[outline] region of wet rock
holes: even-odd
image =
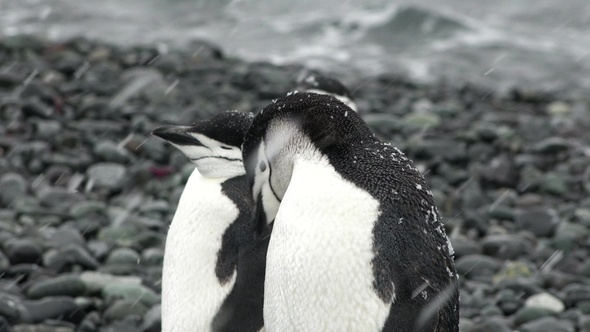
[[[134,284],[110,284],[105,286],[102,290],[102,297],[108,301],[112,301],[118,299],[124,299],[129,300],[134,302],[138,301],[149,307],[159,302],[160,300],[159,296],[152,290],[142,285]]]
[[[428,113],[414,114],[410,113],[402,119],[402,123],[405,129],[411,132],[422,130],[426,130],[440,126],[441,121],[440,116],[433,113]]]
[[[124,285],[134,285],[138,286],[141,285],[141,280],[139,277],[131,276],[117,276],[91,271],[86,271],[80,274],[80,278],[85,284],[88,291],[93,293],[102,291],[102,289],[109,285],[115,284]]]
[[[148,248],[142,252],[141,262],[145,265],[150,265],[161,266],[163,262],[164,256],[164,252],[162,249],[158,248]]]
[[[543,154],[554,154],[566,151],[570,148],[570,144],[567,140],[560,137],[551,137],[543,140],[534,145],[533,150],[535,152]]]
[[[4,244],[4,250],[7,256],[12,264],[31,263],[37,263],[40,261],[42,253],[42,249],[40,245],[32,240],[28,239],[11,239]]]
[[[38,192],[38,197],[41,203],[46,206],[62,208],[69,208],[71,204],[80,202],[84,200],[84,196],[79,193],[71,191],[66,188],[49,186],[45,186],[40,190]]]
[[[93,151],[96,156],[103,160],[108,162],[112,162],[124,164],[131,160],[131,155],[126,149],[111,141],[99,141],[95,146]]]
[[[456,260],[455,264],[457,270],[460,275],[468,277],[481,276],[491,276],[500,269],[501,265],[498,261],[488,256],[476,254],[471,255],[463,256]]]
[[[540,307],[536,307],[523,307],[515,314],[515,318],[514,323],[517,325],[521,325],[531,321],[533,321],[541,318],[555,315],[556,313],[552,310]]]
[[[169,84],[164,79],[161,73],[153,68],[141,67],[127,69],[122,75],[122,79],[126,82],[125,86],[113,97],[110,103],[111,107],[118,108],[124,105],[130,99],[137,96],[145,98],[151,101],[160,101],[165,98]]]
[[[63,317],[70,321],[74,321],[84,315],[84,311],[75,303],[74,299],[67,297],[49,297],[39,300],[25,301],[23,304],[30,314],[31,321],[37,323],[41,322],[47,319],[54,319],[59,317]]]
[[[546,192],[555,195],[560,196],[564,196],[569,193],[567,181],[565,177],[561,174],[557,172],[548,172],[543,176],[541,184],[541,189]]]
[[[12,88],[21,84],[22,82],[21,78],[15,75],[8,72],[0,72],[0,89],[7,89]]]
[[[556,318],[552,317],[544,317],[539,319],[529,322],[521,326],[519,330],[522,332],[574,332],[575,330],[573,324],[569,322],[565,321],[560,321]]]
[[[98,261],[87,252],[81,245],[75,244],[71,244],[58,249],[53,249],[44,254],[43,261],[44,266],[52,270],[59,272],[64,270],[73,265],[79,265],[87,269],[96,269],[99,265]]]
[[[113,163],[102,162],[92,165],[87,171],[87,175],[94,185],[99,187],[103,187],[114,190],[119,189],[124,185],[125,181],[126,170],[124,166],[119,164]]]
[[[565,310],[565,306],[563,302],[558,298],[548,293],[544,292],[542,293],[536,294],[526,299],[525,306],[528,307],[543,308],[551,311],[557,313],[563,312]]]
[[[487,236],[482,240],[483,250],[484,254],[502,259],[515,259],[532,251],[533,245],[521,236],[517,235],[508,234],[504,235],[491,235]]]
[[[66,227],[62,227],[51,234],[47,240],[47,245],[54,248],[64,247],[70,244],[76,244],[82,246],[86,245],[84,239],[78,230]]]
[[[73,332],[76,330],[71,327],[60,326],[56,326],[44,324],[28,325],[30,324],[20,324],[13,327],[13,332]]]
[[[452,245],[454,249],[455,253],[455,257],[458,258],[464,256],[475,254],[482,254],[482,247],[479,243],[469,239],[465,238],[451,238]]]
[[[106,261],[107,264],[116,264],[131,265],[138,264],[140,260],[139,254],[133,250],[128,248],[117,248],[111,252]]]
[[[121,299],[115,301],[110,307],[105,310],[104,315],[104,319],[108,322],[110,322],[123,319],[130,316],[136,316],[140,319],[146,313],[148,309],[143,303],[128,299]]]
[[[547,237],[552,234],[560,221],[556,211],[550,208],[532,208],[530,209],[524,209],[517,211],[516,217],[515,221],[519,229],[529,231],[539,237]]]
[[[61,276],[36,282],[31,285],[27,292],[27,296],[32,299],[37,299],[52,296],[66,296],[75,297],[83,295],[86,290],[85,285],[79,277],[66,275],[65,276]]]
[[[494,158],[487,164],[482,168],[481,175],[484,180],[497,184],[497,185],[511,187],[515,186],[518,175],[518,171],[512,158],[511,158],[505,154],[503,154]]]
[[[0,192],[0,200],[3,205],[7,207],[11,205],[16,198],[20,197],[25,195],[27,190],[27,182],[24,177],[17,173],[6,173],[0,177],[0,188],[3,188]]]
[[[141,326],[143,332],[157,332],[161,331],[161,304],[156,304],[145,313],[143,321],[142,328]]]

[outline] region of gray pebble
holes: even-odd
[[[19,173],[5,173],[0,179],[0,188],[3,188],[0,191],[0,200],[3,205],[7,207],[11,205],[16,198],[20,197],[25,195],[27,190],[27,181]]]
[[[451,238],[451,242],[455,252],[455,257],[458,258],[464,256],[475,254],[482,254],[482,248],[481,244],[468,238],[460,237],[457,238]]]
[[[515,259],[528,253],[532,252],[534,244],[530,242],[522,236],[510,234],[503,235],[491,235],[487,236],[481,240],[483,247],[483,254],[502,259]]]
[[[539,237],[547,237],[551,235],[557,226],[560,220],[555,210],[551,208],[543,208],[522,209],[517,212],[515,220],[519,229],[529,231]]]
[[[103,315],[104,319],[108,322],[112,322],[114,321],[123,319],[130,316],[136,316],[140,319],[146,313],[148,309],[144,303],[129,299],[120,299],[113,302],[105,311]]]
[[[568,150],[571,144],[565,139],[560,137],[549,137],[541,141],[534,145],[533,150],[538,153],[547,154],[554,154],[562,152]]]
[[[102,290],[102,296],[106,301],[110,302],[117,299],[125,299],[133,301],[138,301],[142,303],[147,306],[152,306],[160,301],[160,297],[152,290],[140,284],[110,284],[105,286]]]
[[[43,186],[38,192],[38,197],[41,203],[46,206],[52,207],[65,208],[69,208],[71,204],[80,202],[85,199],[83,195],[79,193],[68,190],[67,188],[50,186]]]
[[[479,276],[490,276],[499,270],[501,266],[500,262],[488,256],[476,254],[471,255],[463,256],[456,260],[455,264],[458,272],[462,276],[470,277]]]
[[[161,331],[161,304],[156,304],[147,311],[144,316],[142,327],[141,327],[143,332],[157,332]]]
[[[574,332],[575,330],[573,324],[567,321],[561,321],[556,318],[552,317],[545,317],[529,322],[521,326],[519,330],[521,332]]]
[[[47,240],[46,244],[50,247],[57,248],[66,246],[70,244],[75,244],[83,246],[85,245],[85,240],[78,230],[66,227],[61,227],[61,228],[52,233]]]
[[[129,248],[117,248],[111,252],[106,261],[106,264],[110,264],[112,265],[117,264],[130,265],[134,265],[140,263],[140,257],[138,253],[133,250]]]
[[[42,249],[39,244],[30,239],[11,239],[4,244],[4,250],[7,256],[12,264],[29,263],[37,263],[40,261],[42,253]]]
[[[75,315],[84,315],[84,311],[80,309],[73,299],[68,297],[47,297],[40,300],[35,300],[25,301],[23,304],[27,309],[30,314],[31,321],[37,323],[41,322],[47,319],[62,317],[73,319]]]
[[[94,146],[93,153],[102,160],[109,162],[112,162],[124,164],[130,161],[132,157],[128,151],[123,147],[119,147],[119,145],[111,141],[106,140],[99,142]]]
[[[43,256],[43,262],[44,266],[55,271],[60,272],[73,265],[79,265],[87,269],[96,269],[99,264],[97,260],[89,254],[87,250],[80,245],[75,244],[71,244],[58,249],[53,249],[47,252]]]
[[[37,299],[52,296],[68,296],[75,297],[84,295],[86,290],[85,285],[78,276],[65,275],[54,278],[43,280],[33,283],[27,291],[27,296],[32,299]]]
[[[114,190],[119,189],[124,185],[125,181],[126,170],[124,166],[116,163],[100,162],[102,163],[97,163],[89,167],[87,171],[87,175],[94,186],[103,187]]]
[[[126,285],[141,285],[141,278],[134,276],[117,276],[91,271],[86,271],[80,274],[80,278],[85,284],[88,291],[93,293],[102,291],[102,289],[109,285],[113,284]]]
[[[164,256],[164,252],[162,249],[158,248],[148,248],[142,252],[141,262],[145,265],[150,265],[161,266],[163,262]]]

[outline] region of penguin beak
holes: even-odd
[[[193,127],[187,126],[162,126],[153,130],[152,134],[170,142],[171,143],[177,145],[181,145],[204,146],[201,142],[187,132]]]

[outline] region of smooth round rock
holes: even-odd
[[[110,189],[120,189],[124,184],[125,180],[126,170],[124,166],[120,164],[105,162],[101,162],[90,166],[87,171],[87,175],[90,181],[93,181],[93,185],[100,187],[104,187]]]
[[[41,246],[36,242],[32,240],[28,239],[13,239],[4,245],[5,252],[7,256],[12,264],[29,263],[37,263],[41,260],[42,250]]]
[[[105,300],[110,301],[117,299],[125,299],[133,301],[138,301],[142,303],[147,306],[151,306],[159,302],[160,300],[159,296],[152,290],[142,285],[134,284],[109,284],[104,287],[102,291],[102,296]]]
[[[573,324],[567,321],[561,321],[556,318],[552,317],[545,317],[529,322],[521,326],[519,330],[521,332],[574,332],[575,330]]]
[[[80,278],[84,283],[88,291],[93,293],[102,291],[102,289],[109,285],[115,284],[122,285],[141,285],[142,280],[138,277],[134,276],[117,276],[91,271],[86,271],[80,274]]]
[[[125,264],[129,265],[138,264],[140,261],[140,257],[138,253],[133,250],[129,248],[117,248],[111,252],[106,261],[106,264]]]
[[[544,292],[545,293],[540,293],[529,297],[525,302],[526,307],[531,307],[542,308],[553,311],[553,312],[558,313],[565,311],[565,304],[558,298],[548,293]]]
[[[538,237],[547,237],[552,234],[560,220],[555,210],[551,208],[533,208],[529,209],[522,209],[517,212],[515,220],[518,227],[522,230],[526,230],[531,232]]]
[[[3,188],[0,191],[0,201],[3,205],[7,207],[17,198],[25,195],[26,193],[28,184],[24,177],[17,173],[11,172],[3,175],[0,179],[0,188]]]
[[[473,254],[459,258],[455,263],[456,268],[458,272],[461,276],[471,277],[476,276],[491,276],[499,270],[501,266],[500,262],[488,256],[477,254]]]
[[[103,315],[104,319],[108,322],[119,320],[131,316],[138,316],[139,319],[146,313],[148,309],[144,303],[129,299],[119,299],[114,302],[110,307],[106,309]]]
[[[35,283],[31,285],[27,292],[27,296],[32,299],[37,299],[52,296],[69,296],[74,297],[83,295],[86,290],[84,282],[77,276],[69,276],[60,276],[55,278],[43,280]]]

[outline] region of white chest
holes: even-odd
[[[205,178],[195,169],[188,181],[181,197],[167,236],[163,267],[162,290],[162,331],[209,331],[211,323],[224,300],[231,290],[235,281],[235,273],[228,283],[221,285],[215,274],[215,268],[224,232],[240,213],[234,203],[221,192],[221,184],[225,179],[217,179]]]
[[[373,289],[373,272],[371,262],[373,258],[373,226],[378,217],[378,202],[366,192],[341,178],[330,165],[314,163],[297,163],[295,167],[289,186],[281,203],[275,222],[267,256],[264,309],[265,327],[267,331],[380,331],[389,312],[390,304],[383,303]]]

